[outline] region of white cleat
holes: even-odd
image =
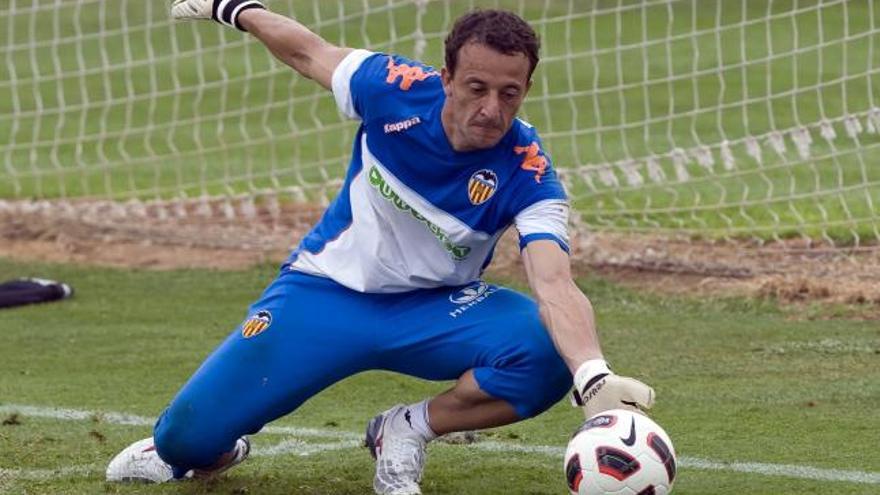
[[[367,426],[365,442],[376,462],[376,471],[373,483],[375,493],[382,495],[418,495],[422,493],[419,486],[424,468],[426,457],[426,442],[422,437],[413,431],[407,419],[409,411],[404,405],[398,405],[373,418]]]
[[[106,470],[106,480],[112,482],[165,483],[174,479],[172,467],[158,457],[152,436],[132,444],[112,459]],[[191,477],[193,472],[189,472],[186,477]]]
[[[172,467],[159,457],[154,444],[153,438],[149,437],[134,443],[125,449],[112,459],[106,470],[106,480],[112,482],[164,483],[175,480]],[[210,471],[188,471],[183,478],[187,479],[195,476],[200,478],[209,477],[220,473],[242,462],[248,457],[250,450],[250,444],[246,436],[237,440],[235,448],[235,454],[230,462],[218,469]]]

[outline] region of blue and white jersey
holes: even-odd
[[[451,147],[440,120],[445,97],[439,71],[402,57],[357,50],[349,54],[336,69],[332,78],[332,90],[341,113],[361,121],[353,146],[352,158],[342,190],[310,233],[306,235],[288,261],[290,269],[329,278],[355,291],[386,293],[465,284],[477,280],[490,261],[497,241],[508,227],[516,225],[522,247],[535,239],[551,239],[568,251],[567,223],[569,210],[566,196],[534,129],[518,118],[496,147],[484,150],[457,152]]]

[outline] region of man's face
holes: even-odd
[[[472,42],[464,45],[459,49],[457,65],[453,76],[445,67],[442,71],[443,86],[447,98],[444,110],[444,127],[455,151],[468,151],[491,148],[499,142],[509,129],[531,85],[529,78],[530,63],[526,55],[521,53],[510,55],[503,54],[483,44]]]

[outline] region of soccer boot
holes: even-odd
[[[134,443],[125,449],[112,459],[106,470],[106,481],[119,482],[165,483],[174,480],[173,468],[159,457],[154,444],[153,438],[149,437]],[[210,471],[198,470],[190,470],[183,477],[184,479],[193,477],[204,478],[218,474],[244,461],[250,453],[250,442],[245,436],[237,440],[234,455],[229,462],[219,468]]]
[[[373,483],[374,492],[381,495],[421,495],[420,484],[426,457],[426,441],[411,428],[407,417],[411,411],[403,405],[397,405],[373,418],[367,425],[365,443],[376,462],[376,471]]]

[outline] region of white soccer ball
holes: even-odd
[[[644,415],[624,410],[610,410],[591,417],[573,435],[568,445],[564,460],[565,473],[570,493],[574,495],[665,495],[671,492],[676,472],[676,459],[673,445],[668,435],[659,425]]]

